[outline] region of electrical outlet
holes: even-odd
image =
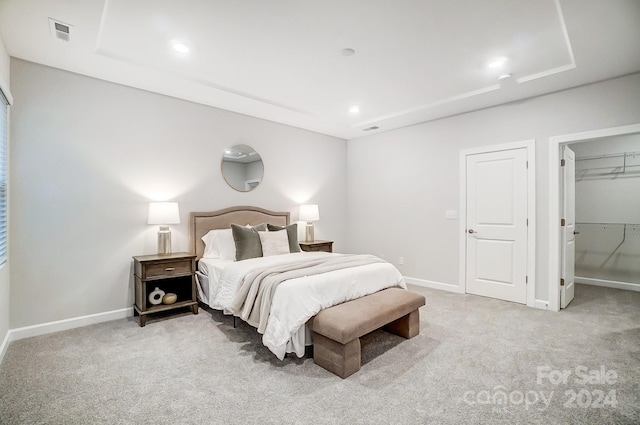
[[[404,265],[405,261],[404,257],[399,257],[399,265]]]

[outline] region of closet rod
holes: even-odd
[[[587,225],[610,226],[622,226],[623,233],[622,235],[622,239],[619,243],[600,267],[604,267],[614,255],[618,250],[624,244],[626,240],[626,233],[627,227],[633,228],[636,227],[640,230],[640,224],[622,223],[606,223],[602,222],[598,223],[594,222],[575,222],[576,226],[581,225]],[[573,232],[577,235],[581,232]]]
[[[625,152],[614,154],[610,154],[598,155],[594,156],[580,157],[576,158],[576,161],[587,160],[593,160],[611,158],[640,155],[640,151],[635,151],[637,152]]]
[[[579,225],[598,225],[605,226],[609,225],[630,226],[640,226],[640,224],[632,223],[624,223],[604,222],[577,222],[574,224]]]

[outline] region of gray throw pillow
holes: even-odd
[[[297,223],[294,223],[287,226],[280,226],[269,224],[267,226],[269,231],[273,231],[286,230],[289,242],[289,248],[291,253],[301,252],[298,241],[298,236]]]
[[[263,256],[261,243],[258,231],[266,231],[268,227],[264,223],[252,227],[248,227],[235,224],[231,224],[232,232],[236,248],[236,260],[239,261],[252,258],[261,257]]]

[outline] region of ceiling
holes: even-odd
[[[106,80],[347,139],[389,130],[640,71],[640,0],[237,0],[0,0],[0,32],[10,56]],[[52,29],[49,17],[69,26],[69,41],[60,40]],[[487,68],[487,63],[498,56],[508,59],[501,67]],[[188,45],[189,53],[176,52],[171,45],[176,40]],[[512,77],[499,81],[498,77],[506,73]],[[359,112],[349,112],[352,106],[359,106]]]

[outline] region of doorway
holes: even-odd
[[[461,208],[460,233],[460,281],[465,292],[534,306],[535,280],[535,142],[532,140],[460,151],[460,204]]]
[[[549,141],[549,241],[549,310],[559,311],[561,306],[563,251],[562,217],[564,198],[561,174],[561,158],[563,146],[570,144],[592,141],[608,137],[640,133],[640,124],[630,125],[552,137]]]

